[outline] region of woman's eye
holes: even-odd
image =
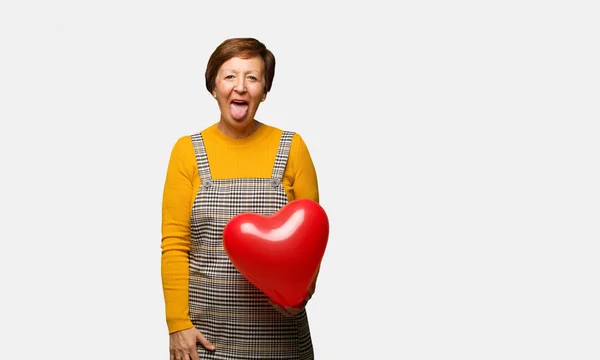
[[[228,75],[224,77],[226,78],[224,79],[232,79],[235,77],[232,75]]]
[[[248,78],[253,81],[256,81],[257,79],[257,78],[253,76],[249,76]]]

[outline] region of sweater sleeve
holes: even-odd
[[[292,190],[293,199],[308,199],[319,202],[319,196],[317,175],[310,153],[306,144],[299,134],[295,134],[292,140],[289,163],[286,169],[287,174],[290,178],[290,182]]]
[[[317,174],[308,148],[301,136],[295,133],[291,146],[290,154],[291,156],[291,164],[288,168],[293,174],[289,174],[292,178],[291,182],[293,191],[293,199],[308,199],[319,202],[319,196]],[[317,271],[309,292],[309,300],[316,289],[316,285],[320,267]]]
[[[177,141],[172,150],[168,166],[163,193],[162,211],[161,270],[167,326],[170,333],[194,327],[189,317],[188,290],[189,268],[189,255],[191,239],[190,228],[191,203],[193,188],[193,180],[196,163],[188,161],[190,152],[193,154],[193,146],[189,137],[182,137]]]

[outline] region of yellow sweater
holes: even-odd
[[[165,180],[162,209],[162,240],[161,245],[162,253],[161,268],[167,325],[170,333],[193,327],[188,314],[188,256],[190,249],[190,225],[191,209],[200,185],[200,180],[194,151],[190,136],[182,136],[175,144],[172,150]],[[263,124],[251,135],[242,139],[230,138],[220,132],[214,124],[202,131],[212,178],[219,179],[248,177],[267,178],[271,176],[282,130]],[[289,201],[296,199],[310,199],[319,202],[317,178],[314,166],[306,145],[300,135],[295,134],[292,140],[290,152],[282,183]]]

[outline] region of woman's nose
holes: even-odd
[[[246,91],[246,87],[244,79],[241,79],[237,81],[234,87],[234,89],[238,92],[242,93]]]

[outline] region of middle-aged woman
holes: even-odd
[[[275,56],[259,41],[252,38],[233,38],[220,43],[209,59],[205,74],[207,91],[215,98],[220,110],[220,119],[200,132],[180,137],[172,149],[163,193],[162,250],[162,275],[167,324],[170,336],[170,360],[191,359],[314,359],[313,347],[305,305],[314,291],[314,285],[303,303],[295,308],[280,308],[252,284],[232,265],[223,248],[222,231],[229,220],[237,214],[248,212],[271,215],[292,200],[303,199],[319,200],[316,172],[307,147],[300,135],[259,122],[255,117],[260,104],[265,100],[272,84],[275,70]]]

